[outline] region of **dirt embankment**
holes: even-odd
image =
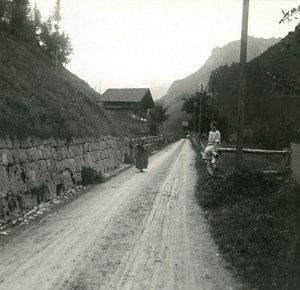
[[[0,33],[0,136],[8,135],[13,138],[25,139],[27,136],[45,139],[51,137],[58,138],[84,137],[105,135],[122,136],[126,135],[133,136],[139,131],[147,129],[144,122],[135,120],[128,116],[111,115],[99,107],[98,102],[100,95],[85,82],[61,66],[55,73],[53,61],[44,55],[39,48],[17,41],[4,33]]]

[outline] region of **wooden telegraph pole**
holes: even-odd
[[[236,168],[238,169],[241,167],[243,150],[243,141],[244,125],[245,105],[246,83],[246,73],[247,51],[248,29],[249,0],[243,0],[243,4],[242,27],[241,39],[240,58],[240,89],[238,107],[238,126],[237,139],[236,162]]]
[[[211,119],[212,122],[214,119],[214,106],[215,90],[215,73],[213,70],[212,75],[212,98],[211,102],[212,106]]]
[[[201,130],[202,114],[202,106],[203,92],[204,92],[203,88],[203,84],[202,83],[199,89],[200,89],[200,99],[199,114],[199,125],[198,123],[199,127],[198,129],[199,139],[200,139],[201,134]]]
[[[196,112],[197,102],[194,102],[193,107],[194,105],[194,118],[193,122],[194,120],[193,125],[193,130],[194,136],[195,138],[196,132],[195,126],[196,124]]]

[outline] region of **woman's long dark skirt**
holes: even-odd
[[[136,164],[136,168],[140,170],[141,169],[146,169],[148,164],[148,157],[147,150],[141,147],[138,147],[136,150],[136,156],[135,154]]]

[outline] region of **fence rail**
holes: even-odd
[[[291,154],[292,153],[288,150],[272,150],[254,149],[243,149],[243,153],[250,154],[269,155],[280,155],[287,156]],[[219,153],[236,153],[236,148],[231,148],[219,147],[218,150]]]
[[[273,155],[279,155],[285,158],[285,162],[288,163],[288,167],[291,171],[292,176],[294,180],[300,183],[300,144],[295,143],[291,143],[291,147],[290,149],[278,150],[273,150],[251,149],[243,149],[243,153],[247,154],[268,155],[268,156]],[[236,153],[236,148],[230,148],[220,147],[219,146],[218,151],[220,153],[220,157],[223,153]],[[193,137],[191,139],[194,144],[200,149],[202,149],[203,145],[200,140]],[[276,173],[278,171],[271,171]],[[219,163],[222,164],[222,161]]]
[[[291,157],[293,157],[292,150],[285,149],[283,150],[273,150],[253,149],[249,148],[247,149],[243,149],[243,153],[245,154],[266,155],[268,156],[273,155],[281,156],[285,159],[284,163],[286,164],[285,167],[287,166],[291,168]],[[222,167],[222,154],[227,153],[236,153],[236,148],[218,147],[217,152],[218,150],[219,158],[218,163],[218,167]],[[193,137],[191,139],[194,144],[200,149],[203,150],[204,146],[200,140]],[[299,167],[300,169],[300,166],[297,166],[299,172],[300,172]],[[296,161],[292,159],[292,163],[293,165],[293,161]],[[270,170],[267,172],[271,172]],[[278,171],[273,171],[275,172],[279,171],[277,170]]]
[[[282,150],[270,150],[258,149],[254,149],[248,148],[249,149],[244,148],[246,149],[243,149],[243,153],[248,154],[268,155],[280,155],[287,156],[291,155],[291,150],[286,149]],[[218,153],[236,153],[236,148],[218,147]],[[195,145],[199,148],[203,148],[203,144],[197,139],[196,140],[193,136],[192,140]]]

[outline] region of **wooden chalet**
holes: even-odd
[[[126,88],[124,89],[110,89],[106,90],[104,94],[100,98],[99,102],[101,107],[107,110],[117,113],[123,113],[140,118],[146,118],[149,109],[154,106],[154,102],[149,88]]]

